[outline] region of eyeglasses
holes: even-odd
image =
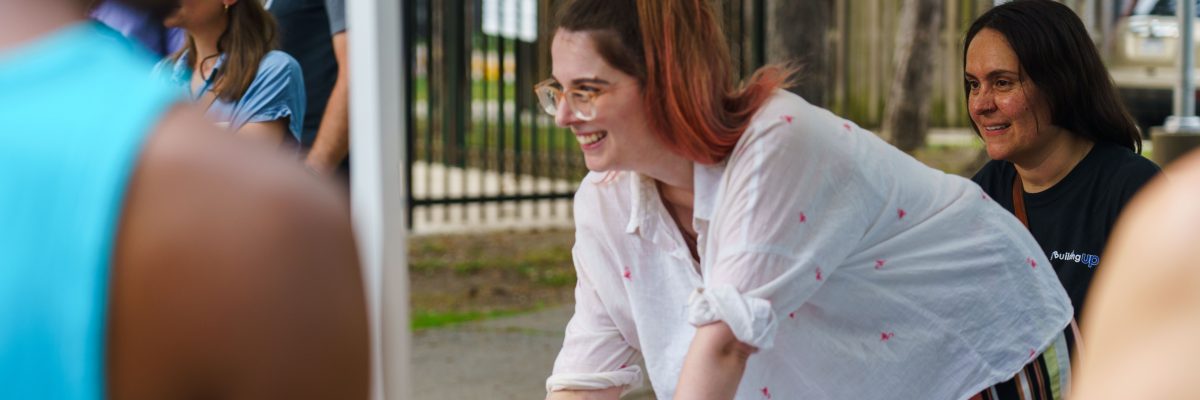
[[[543,110],[551,116],[556,116],[558,112],[558,106],[561,102],[565,94],[569,106],[576,118],[586,121],[592,121],[596,116],[596,111],[594,99],[603,93],[591,90],[575,89],[563,90],[560,83],[553,78],[542,81],[534,86],[534,91]]]

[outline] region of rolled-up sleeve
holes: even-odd
[[[572,251],[577,273],[576,299],[575,312],[566,328],[564,343],[556,360],[553,373],[546,381],[547,391],[574,390],[594,390],[623,386],[625,392],[640,387],[643,379],[641,370],[635,363],[641,355],[624,338],[612,318],[595,286],[596,282],[589,278],[589,269],[583,264],[585,260],[595,261],[602,259],[589,254],[585,246],[577,244]]]
[[[728,325],[739,341],[760,349],[772,348],[778,318],[798,309],[831,278],[859,244],[871,223],[888,211],[882,195],[866,184],[861,167],[855,164],[871,160],[860,160],[853,150],[855,141],[864,139],[848,125],[830,126],[827,117],[813,123],[797,118],[782,118],[758,130],[748,131],[742,147],[729,161],[710,231],[710,247],[705,254],[704,286],[694,292],[689,302],[689,322],[696,326],[722,321]]]
[[[261,62],[255,78],[239,102],[231,125],[236,129],[248,123],[267,122],[288,118],[288,131],[296,140],[300,140],[306,110],[304,81],[299,64],[291,57],[279,51],[271,51]]]

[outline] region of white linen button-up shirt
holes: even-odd
[[[736,399],[963,399],[1011,377],[1043,350],[1069,322],[1073,308],[1039,246],[1020,223],[970,181],[929,168],[857,126],[782,90],[758,112],[729,159],[717,165],[694,165],[694,218],[700,262],[695,262],[650,179],[634,173],[590,174],[580,187],[575,200],[576,242],[573,252],[578,276],[575,314],[567,326],[565,340],[547,384],[547,390],[637,387],[643,378],[636,359],[643,357],[658,398],[671,399],[696,326],[723,320],[739,340],[760,349],[748,361]]]

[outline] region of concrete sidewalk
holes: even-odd
[[[523,315],[465,324],[444,328],[419,331],[413,334],[412,351],[412,397],[417,400],[466,399],[543,399],[545,395],[545,380],[551,372],[554,360],[562,344],[564,327],[574,311],[572,305],[565,305]],[[650,400],[655,398],[647,386],[626,396],[624,400]]]

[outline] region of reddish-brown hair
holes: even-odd
[[[611,66],[638,79],[646,109],[650,115],[653,130],[669,148],[688,159],[705,164],[719,163],[728,157],[755,114],[777,89],[790,85],[796,69],[782,64],[768,65],[757,70],[750,79],[739,86],[722,28],[707,0],[571,0],[560,9],[557,27],[569,31],[591,31],[598,52]]]

